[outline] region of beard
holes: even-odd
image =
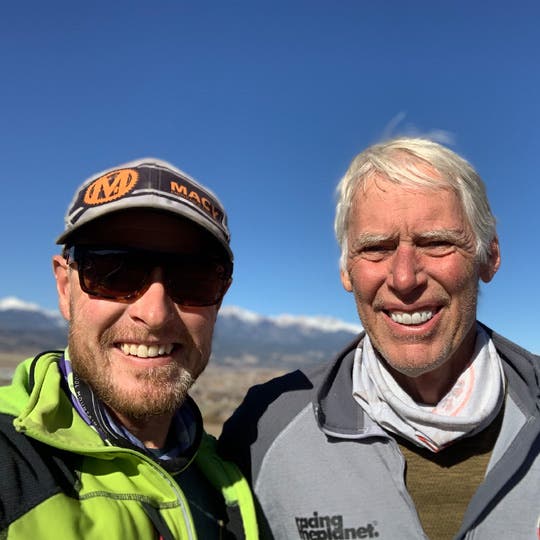
[[[121,382],[122,373],[115,370],[107,351],[113,346],[111,332],[105,332],[101,337],[94,352],[85,344],[85,340],[78,338],[77,325],[71,325],[68,340],[70,359],[74,372],[91,387],[96,396],[114,413],[136,421],[163,415],[172,415],[184,402],[192,385],[205,366],[205,361],[200,372],[193,374],[178,362],[127,373],[133,388],[125,388]]]

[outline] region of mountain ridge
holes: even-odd
[[[328,360],[349,342],[361,331],[361,326],[352,324],[328,316],[295,316],[286,314],[275,316],[265,316],[237,306],[223,306],[218,315],[215,329],[211,361],[220,365],[241,368],[242,366],[287,369]],[[37,353],[46,350],[65,347],[67,336],[67,324],[58,312],[42,309],[38,305],[12,296],[0,299],[0,352],[15,354]]]

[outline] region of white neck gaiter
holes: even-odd
[[[477,325],[477,337],[472,360],[451,389],[437,405],[429,405],[417,404],[401,387],[379,359],[367,335],[356,351],[353,366],[353,396],[368,415],[383,428],[406,438],[419,446],[423,446],[434,452],[439,451],[464,435],[471,435],[487,427],[499,412],[504,397],[505,381],[502,364],[493,343],[487,334],[481,327]]]

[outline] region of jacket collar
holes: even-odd
[[[366,335],[363,331],[357,338],[350,343],[329,365],[322,378],[322,382],[316,392],[316,401],[314,405],[316,418],[320,428],[323,432],[330,436],[346,439],[359,439],[372,436],[388,437],[384,431],[366,415],[354,399],[352,393],[352,368],[356,349]]]
[[[356,349],[366,335],[363,331],[337,355],[327,368],[316,391],[314,407],[317,421],[321,430],[328,435],[348,439],[358,439],[370,436],[379,436],[388,437],[385,432],[366,415],[352,396],[352,367]],[[532,354],[480,323],[493,341],[497,350],[503,361],[504,369],[512,396],[527,416],[540,413],[540,358]]]

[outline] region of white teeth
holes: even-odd
[[[423,311],[421,312],[407,313],[391,312],[390,316],[393,321],[405,325],[418,325],[423,323],[432,318],[433,314],[431,311]]]
[[[161,355],[166,354],[170,354],[173,348],[173,345],[171,344],[167,344],[169,345],[160,345],[158,350],[158,354]]]
[[[140,345],[124,343],[120,347],[124,354],[138,357],[143,358],[153,358],[158,356],[170,354],[173,348],[173,344],[159,344],[161,345],[154,344],[150,345],[138,344]]]

